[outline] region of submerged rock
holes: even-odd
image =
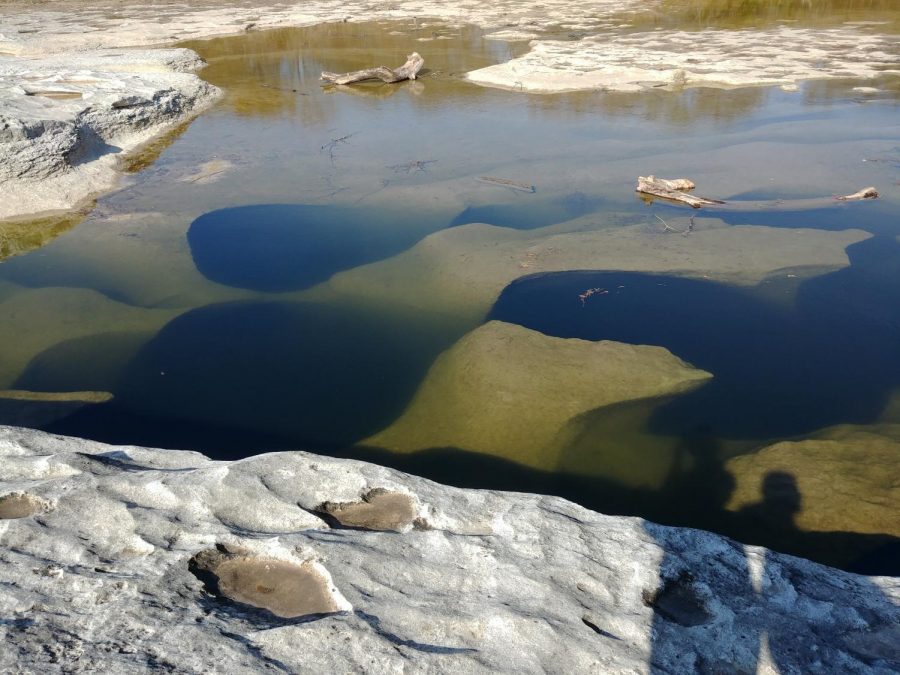
[[[401,452],[438,448],[456,448],[499,456],[540,468],[554,468],[560,449],[553,444],[561,432],[575,417],[610,404],[686,391],[711,377],[709,373],[693,368],[663,348],[552,337],[512,324],[492,320],[464,337],[436,360],[406,411],[394,424],[363,442]]]
[[[900,463],[900,425],[839,426],[809,440],[776,443],[757,452],[737,457],[729,461],[725,467],[735,476],[736,487],[726,508],[763,521],[791,521],[791,525],[807,531],[832,531],[900,535]]]
[[[654,226],[637,225],[606,228],[587,218],[527,231],[474,223],[436,232],[398,256],[337,274],[326,284],[328,289],[359,301],[365,300],[398,304],[421,311],[444,312],[480,322],[506,285],[525,275],[574,270],[603,270],[660,272],[696,278],[704,278],[751,286],[778,272],[832,269],[849,265],[845,247],[872,236],[860,230],[830,231],[752,226],[726,226],[719,220],[696,219],[696,226],[690,237],[667,235]]]
[[[29,492],[56,505],[39,517],[0,521],[0,635],[0,670],[12,672],[150,672],[163,668],[178,672],[394,672],[625,673],[659,671],[862,673],[895,671],[900,665],[896,648],[900,611],[900,579],[860,577],[695,530],[656,526],[634,518],[602,516],[559,498],[452,488],[369,464],[296,452],[274,453],[232,462],[215,462],[197,453],[111,446],[0,426],[0,494],[27,483]],[[333,528],[310,513],[324,503],[357,502],[375,488],[416,499],[421,527],[402,533]]]
[[[4,346],[0,359],[0,389],[14,388],[30,388],[31,384],[16,384],[17,380],[34,360],[45,351],[67,341],[114,332],[119,333],[136,332],[152,334],[181,312],[177,310],[136,307],[110,299],[101,293],[92,289],[52,287],[29,289],[12,286],[5,298],[0,294],[0,314],[9,320],[0,322],[0,341]]]

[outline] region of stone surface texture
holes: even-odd
[[[192,73],[204,64],[190,49],[157,50],[103,50],[37,57],[0,55],[0,187],[6,196],[0,205],[0,218],[73,207],[90,195],[110,188],[116,182],[118,157],[198,113],[216,99],[220,91]]]
[[[108,446],[4,426],[0,431],[0,494],[29,493],[43,505],[30,516],[0,521],[0,671],[21,673],[108,672],[253,673],[257,672],[612,673],[677,672],[888,673],[900,669],[900,580],[853,575],[695,530],[659,527],[635,518],[605,517],[558,498],[450,488],[370,464],[293,452],[262,455],[234,462],[215,462],[197,453]],[[354,503],[375,488],[413,496],[418,513],[414,528],[402,533],[331,527],[314,513],[324,502]],[[227,588],[214,592],[196,560],[199,553],[207,569],[219,569]],[[298,576],[272,578],[272,570],[285,568]],[[261,600],[291,619],[252,605]]]
[[[794,87],[802,80],[845,78],[875,78],[900,72],[900,54],[892,37],[862,33],[857,28],[811,29],[782,26],[771,30],[724,30],[632,32],[620,35],[594,35],[578,40],[534,40],[530,52],[518,58],[469,73],[469,79],[480,84],[524,91],[551,92],[603,89],[617,91],[639,91],[650,88],[720,87],[724,88],[771,85]]]

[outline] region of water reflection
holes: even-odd
[[[214,305],[192,311],[173,320],[139,351],[121,373],[112,391],[116,396],[113,406],[138,414],[255,431],[262,434],[290,436],[297,447],[345,446],[377,430],[400,413],[435,351],[444,346],[442,333],[435,326],[408,320],[400,323],[382,312],[305,303],[243,302]]]
[[[22,255],[42,247],[73,228],[83,219],[85,214],[80,210],[62,215],[33,220],[0,222],[0,262],[12,257]]]
[[[339,102],[327,94],[351,90],[355,94],[380,98],[394,95],[401,90],[411,93],[422,89],[423,82],[391,87],[376,84],[350,88],[322,87],[319,78],[322,71],[345,72],[381,65],[399,66],[420,38],[431,38],[433,29],[418,28],[412,22],[385,27],[377,24],[326,24],[310,28],[283,29],[204,41],[188,42],[181,44],[200,53],[210,64],[202,73],[203,78],[227,90],[225,104],[234,113],[241,116],[285,116],[310,122],[323,122],[334,117]],[[524,47],[482,40],[483,31],[474,27],[460,27],[444,39],[433,39],[418,48],[426,53],[426,68],[420,76],[430,84],[440,81],[449,88],[465,86],[467,98],[475,99],[490,94],[481,88],[458,84],[458,78],[465,72],[507,59],[523,51]]]
[[[849,22],[887,22],[896,25],[898,21],[896,1],[892,0],[786,0],[663,0],[660,9],[639,15],[638,23],[683,28],[729,28],[762,27],[782,22],[801,22],[805,25],[831,26]]]

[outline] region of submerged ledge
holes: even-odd
[[[215,462],[198,453],[114,446],[0,426],[0,612],[0,634],[11,648],[0,652],[0,669],[36,672],[91,669],[106,672],[148,672],[161,664],[178,671],[252,673],[269,669],[386,672],[396,668],[448,672],[644,672],[658,668],[689,672],[704,667],[734,672],[888,672],[900,665],[900,579],[858,576],[697,530],[657,526],[636,518],[603,516],[556,497],[452,488],[367,463],[296,452],[270,453],[232,462]]]

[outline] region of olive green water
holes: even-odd
[[[855,359],[866,344],[828,351],[829,331],[848,325],[875,331],[885,372],[898,368],[891,340],[900,344],[895,288],[900,278],[891,247],[900,235],[900,137],[897,78],[808,82],[796,93],[773,88],[705,89],[535,96],[482,88],[464,81],[462,73],[521,55],[528,45],[486,40],[478,29],[408,23],[326,25],[190,43],[211,64],[201,75],[227,92],[216,108],[131,159],[131,176],[123,190],[103,198],[83,221],[1,227],[0,302],[0,389],[112,392],[111,403],[51,408],[34,401],[0,400],[0,420],[114,442],[197,449],[222,459],[287,447],[376,460],[451,483],[563,494],[595,509],[705,527],[847,566],[888,544],[898,499],[876,461],[864,476],[886,501],[871,528],[836,516],[853,511],[854,494],[810,520],[824,506],[811,494],[796,522],[772,534],[755,519],[733,515],[765,497],[727,461],[783,440],[813,438],[834,425],[856,424],[896,450],[900,371],[859,385]],[[378,446],[378,434],[400,420],[424,385],[442,391],[429,372],[437,357],[482,323],[510,280],[520,276],[573,269],[625,269],[722,283],[760,317],[759,340],[816,340],[814,368],[851,375],[808,379],[839,389],[861,385],[865,405],[827,407],[828,415],[807,414],[815,399],[769,419],[762,402],[792,359],[768,359],[761,392],[750,395],[738,383],[713,399],[734,398],[744,407],[706,409],[702,393],[645,398],[581,412],[552,434],[554,442],[527,457],[509,443],[486,449],[429,445],[420,428],[407,436],[426,442]],[[628,27],[761,27],[786,20],[814,26],[877,21],[860,29],[897,33],[898,11],[885,1],[804,6],[800,3],[670,3],[662,14],[642,15]],[[880,201],[807,211],[778,210],[703,213],[690,236],[664,231],[661,221],[683,231],[691,214],[661,203],[647,205],[633,195],[636,176],[650,174],[693,177],[710,197],[764,200],[820,197],[876,185]],[[498,318],[566,337],[627,339],[596,331],[606,295],[578,303],[578,282],[566,296],[589,324],[564,330],[571,313],[547,324],[539,278],[536,295]],[[322,88],[320,71],[346,71],[378,64],[399,65],[412,48],[425,55],[426,69],[415,83]],[[554,424],[539,393],[565,385],[552,357],[539,338],[513,364],[548,388],[516,404],[528,424]],[[853,227],[876,237],[852,258],[859,274],[820,291],[815,281],[837,271],[830,236]],[[687,359],[669,335],[650,326],[640,339]],[[724,271],[720,263],[747,246],[760,247],[741,259],[759,272]],[[479,181],[491,175],[536,187],[533,194]],[[728,228],[770,225],[758,239],[735,239]],[[484,396],[486,411],[495,392],[490,380],[464,390],[466,396]],[[793,464],[797,486],[816,466]],[[722,363],[747,358],[748,350],[725,350]],[[721,326],[714,311],[689,321]],[[595,245],[601,265],[577,256]],[[823,327],[821,331],[792,331],[793,321]],[[699,302],[692,286],[675,303]],[[847,320],[841,307],[866,310]],[[662,309],[659,326],[677,321]],[[853,91],[861,85],[878,87],[876,94]],[[735,414],[755,424],[729,423]]]

